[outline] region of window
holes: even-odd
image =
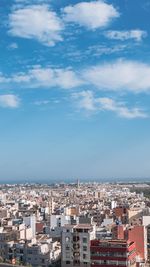
[[[66,261],[66,264],[70,264],[70,261]]]
[[[70,250],[70,247],[68,246],[66,246],[66,250]]]
[[[79,236],[74,236],[73,238],[73,242],[75,242],[79,241]]]
[[[87,246],[83,246],[83,251],[87,251]]]
[[[66,258],[70,258],[70,253],[67,252],[66,254]]]
[[[70,240],[70,238],[68,237],[66,237],[66,242],[69,242]]]
[[[87,243],[87,238],[85,237],[83,237],[83,243]]]
[[[85,254],[83,254],[83,259],[86,259],[87,257],[87,255]]]

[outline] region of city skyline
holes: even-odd
[[[149,21],[150,6],[149,1],[129,0],[94,1],[42,0],[13,0],[9,1],[1,0],[0,6],[1,16],[0,26],[1,32],[0,95],[0,182],[11,180],[22,182],[30,178],[36,181],[49,180],[82,179],[107,179],[113,177],[123,179],[132,177],[149,179],[150,175],[150,167],[149,163],[150,151],[149,135],[150,131],[150,110],[149,106],[150,98],[150,55],[149,51],[150,45]]]

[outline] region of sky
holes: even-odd
[[[28,180],[41,181],[64,181],[68,179],[98,180],[105,179],[127,179],[132,180],[137,178],[149,179],[150,175],[150,2],[146,0],[99,0],[95,1],[61,0],[0,0],[0,30],[1,34],[0,45],[0,182],[13,181],[23,182]]]

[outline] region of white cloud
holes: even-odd
[[[87,84],[91,84],[97,87],[98,89],[103,90],[117,91],[121,90],[127,91],[131,91],[135,93],[142,92],[150,91],[150,65],[135,61],[122,60],[118,60],[111,63],[107,63],[88,68],[82,72],[82,75]]]
[[[63,17],[66,22],[73,22],[92,30],[103,27],[107,26],[112,20],[113,19],[119,17],[119,12],[110,4],[108,4],[101,0],[101,1],[81,2],[73,6],[66,6],[63,10]]]
[[[115,113],[120,117],[128,118],[129,119],[140,118],[144,118],[148,117],[146,113],[140,109],[136,107],[137,108],[129,108],[122,102],[118,102],[112,99],[113,98],[103,97],[95,97],[92,91],[88,90],[86,91],[84,91],[77,93],[72,94],[73,99],[75,100],[78,107],[78,108],[83,109],[89,112],[104,111],[110,111]]]
[[[7,94],[5,95],[0,95],[0,107],[2,107],[7,108],[7,107],[11,108],[15,108],[19,107],[20,103],[20,99],[15,95],[11,94]]]
[[[136,29],[135,30],[123,31],[109,31],[105,32],[105,36],[110,39],[120,40],[122,41],[130,39],[134,39],[135,41],[139,42],[144,38],[147,36],[147,32],[142,30]]]
[[[82,82],[75,73],[70,69],[58,69],[52,68],[46,67],[48,68],[43,68],[40,66],[36,66],[28,71],[27,73],[16,73],[18,74],[12,76],[11,79],[12,82],[26,84],[30,87],[56,87],[67,89],[71,88],[76,87],[82,84]]]
[[[34,39],[48,46],[52,46],[58,41],[62,41],[61,30],[62,32],[63,27],[62,22],[55,12],[50,10],[49,10],[47,5],[30,5],[32,6],[28,6],[13,10],[12,12],[9,16],[9,34],[13,35],[14,36],[21,37],[29,39]]]
[[[68,89],[75,88],[81,86],[90,86],[93,88],[103,91],[129,92],[135,93],[139,93],[143,92],[145,93],[150,91],[150,65],[136,61],[132,61],[120,59],[120,60],[109,62],[111,63],[103,63],[99,65],[95,66],[91,66],[85,69],[79,69],[77,72],[70,68],[64,68],[43,67],[39,65],[33,66],[28,70],[24,72],[20,72],[13,74],[9,76],[5,76],[0,72],[0,84],[3,85],[15,84],[19,84],[21,88],[50,88],[55,87],[64,89]]]

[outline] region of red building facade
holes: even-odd
[[[134,241],[135,243],[137,255],[143,260],[145,260],[145,241],[146,243],[144,232],[144,226],[142,225],[135,225],[130,227],[126,227],[122,225],[118,225],[113,227],[112,232],[113,239],[119,239]]]
[[[121,240],[92,240],[91,243],[91,267],[113,267],[134,266],[136,259],[136,251],[135,242],[131,241]]]
[[[144,260],[145,258],[145,247],[144,232],[144,226],[137,226],[139,225],[132,227],[128,229],[128,238],[129,240],[133,240],[135,242],[136,246],[136,250],[139,257]]]

